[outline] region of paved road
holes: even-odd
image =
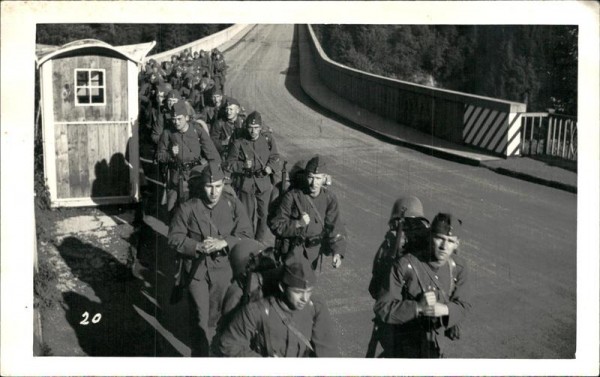
[[[449,357],[480,358],[573,358],[575,351],[576,312],[576,195],[499,175],[485,169],[458,164],[383,142],[350,127],[338,118],[318,107],[302,91],[299,85],[297,47],[293,25],[259,25],[236,46],[225,54],[229,68],[226,94],[236,96],[249,111],[256,109],[262,113],[264,122],[274,129],[280,151],[289,162],[306,159],[317,153],[331,157],[336,162],[333,168],[333,188],[338,196],[350,236],[348,255],[340,270],[324,268],[319,291],[327,300],[340,334],[342,354],[347,357],[364,357],[371,329],[372,301],[367,291],[372,258],[384,234],[391,206],[396,198],[405,194],[418,195],[424,203],[426,215],[431,218],[439,209],[455,213],[464,221],[461,254],[471,271],[471,284],[476,288],[472,303],[474,308],[469,323],[462,327],[462,338],[449,353]],[[164,328],[177,328],[183,319],[171,317],[172,310],[165,307],[157,313]],[[185,344],[169,340],[170,345],[158,353],[175,355],[187,352]],[[161,330],[168,339],[174,338]]]

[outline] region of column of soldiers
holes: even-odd
[[[325,302],[312,295],[325,259],[334,270],[341,266],[347,246],[347,237],[337,198],[331,189],[331,162],[318,155],[304,163],[300,160],[288,174],[281,157],[271,128],[264,124],[262,113],[255,111],[247,114],[237,99],[223,95],[226,66],[221,52],[185,52],[162,65],[149,61],[140,86],[140,139],[154,159],[163,167],[166,188],[164,202],[169,214],[168,244],[177,251],[179,267],[175,287],[189,292],[191,347],[194,356],[339,357],[337,337]],[[454,255],[459,244],[459,224],[451,214],[439,213],[430,224],[423,214],[422,203],[415,197],[405,197],[394,203],[388,232],[375,258],[369,292],[376,301],[373,334],[367,353],[367,357],[442,357],[441,337],[459,339],[458,325],[469,309],[464,266]],[[379,344],[384,350],[376,355]]]

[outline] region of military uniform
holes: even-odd
[[[193,263],[200,263],[189,285],[189,291],[193,302],[191,315],[192,329],[192,356],[208,356],[208,346],[220,315],[220,311],[225,291],[230,284],[231,270],[227,255],[228,250],[242,239],[251,237],[251,230],[248,218],[239,200],[224,191],[218,202],[210,209],[202,199],[195,197],[180,205],[176,210],[170,224],[168,237],[169,243],[184,259],[185,269],[189,275]],[[208,237],[222,239],[227,242],[227,248],[209,255],[202,254],[198,255],[197,250],[198,243],[203,241]],[[205,167],[205,171],[216,164],[212,163]]]
[[[304,257],[311,263],[313,270],[317,268],[319,260],[322,255],[333,255],[338,254],[343,257],[346,249],[346,231],[341,219],[337,197],[332,191],[322,187],[320,194],[316,198],[312,198],[302,189],[295,188],[285,193],[275,215],[269,225],[274,234],[278,237],[290,239],[292,251],[295,255]],[[310,223],[305,227],[297,227],[303,212],[308,213],[310,217]],[[319,215],[315,214],[318,210]]]
[[[157,87],[156,92],[157,95],[153,98],[150,119],[150,138],[153,144],[157,146],[164,129],[167,128],[171,128],[171,113],[164,102],[164,98],[161,100],[157,93],[166,93],[166,86],[162,84]]]
[[[181,66],[174,67],[174,68],[169,81],[173,89],[178,90],[182,88],[184,80],[183,75],[183,70]]]
[[[440,338],[446,336],[452,339],[458,336],[458,325],[464,318],[470,308],[467,275],[464,265],[458,258],[453,257],[444,265],[438,268],[433,267],[422,255],[405,254],[394,264],[389,279],[389,289],[381,294],[376,303],[374,309],[377,318],[382,324],[378,330],[385,357],[412,358],[435,358],[443,356],[443,350],[440,346]],[[424,291],[435,290],[437,301],[447,305],[449,315],[440,317],[426,317],[418,314],[418,303]]]
[[[236,311],[225,329],[216,342],[215,350],[218,355],[238,357],[305,357],[309,356],[324,357],[338,357],[338,347],[333,324],[328,309],[324,302],[315,297],[310,298],[310,291],[316,282],[315,274],[307,264],[294,261],[284,267],[281,284],[285,291],[252,302]],[[288,289],[295,290],[299,296],[295,298],[288,296]],[[301,301],[305,303],[302,307],[298,306],[299,297],[304,297]]]
[[[255,216],[256,225],[255,238],[262,243],[268,231],[267,220],[269,200],[273,188],[270,175],[265,174],[264,169],[269,167],[273,173],[279,170],[279,155],[275,142],[271,137],[269,141],[264,135],[260,134],[256,140],[251,140],[246,132],[246,137],[234,140],[226,161],[227,168],[232,172],[234,180],[237,184],[236,190],[241,201],[244,205],[253,225]],[[248,124],[261,125],[262,121],[259,112],[252,112],[247,119]],[[245,163],[251,160],[251,168],[246,168]]]
[[[227,66],[222,54],[219,52],[215,52],[212,59],[213,73],[212,77],[219,88],[223,91],[226,79]]]
[[[382,290],[385,291],[388,289],[389,277],[393,263],[402,255],[409,252],[417,253],[422,250],[428,247],[427,240],[429,235],[428,228],[429,222],[425,217],[421,200],[414,196],[408,196],[397,199],[394,203],[388,224],[389,230],[385,235],[384,240],[378,249],[373,260],[372,277],[369,286],[369,292],[374,299],[378,298]],[[398,240],[398,232],[401,226],[401,236]]]
[[[211,136],[212,134],[212,126],[216,123],[217,119],[222,118],[224,119],[225,115],[225,105],[226,101],[225,96],[223,100],[219,107],[212,103],[212,100],[208,101],[205,101],[205,105],[198,117],[203,120],[210,125],[211,129]]]
[[[225,159],[229,149],[231,141],[242,136],[244,120],[239,115],[234,121],[230,121],[224,117],[216,118],[211,126],[211,137],[220,155]]]
[[[170,189],[168,195],[168,209],[172,209],[177,198],[177,189],[179,189],[179,177],[180,169],[183,174],[184,184],[183,191],[187,192],[187,180],[189,175],[189,171],[193,166],[198,165],[203,157],[209,161],[221,162],[220,157],[212,141],[204,130],[200,126],[193,122],[188,122],[189,128],[182,133],[173,129],[164,129],[158,144],[157,157],[159,162],[170,164],[169,168],[170,178],[167,184]],[[187,114],[187,108],[183,102],[177,102],[175,105],[175,113]],[[177,156],[173,156],[171,150],[174,145],[179,146],[179,152]]]

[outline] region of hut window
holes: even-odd
[[[75,69],[75,75],[76,81],[75,85],[76,95],[76,104],[80,106],[92,106],[105,105],[106,86],[105,83],[105,69]]]

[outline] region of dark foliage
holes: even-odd
[[[567,26],[530,25],[524,26],[506,25],[468,25],[313,25],[314,29],[328,56],[345,65],[380,75],[432,86],[527,103],[529,111],[544,111],[548,108],[554,108],[559,113],[577,115],[577,68],[578,26]]]
[[[157,43],[151,53],[154,54],[169,50],[194,41],[215,33],[231,25],[228,24],[103,24],[39,24],[36,31],[36,44],[61,45],[77,40],[89,38],[98,39],[115,46],[156,41]]]

